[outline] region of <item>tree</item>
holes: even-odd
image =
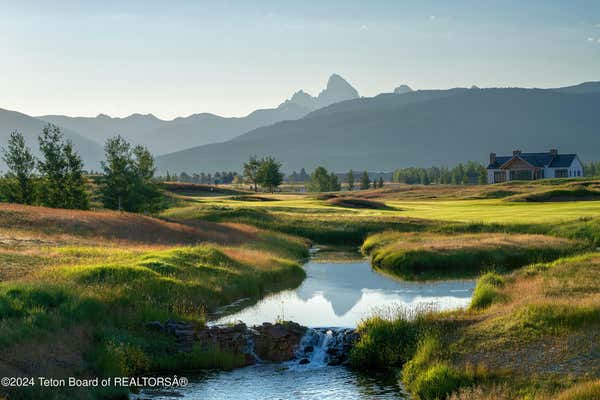
[[[86,186],[86,182],[83,170],[83,162],[80,156],[74,150],[71,142],[69,140],[64,146],[63,151],[66,162],[65,193],[65,202],[63,205],[64,208],[75,209],[89,209],[89,195]]]
[[[383,188],[384,184],[383,177],[380,177],[379,180],[379,188]]]
[[[44,187],[41,193],[41,200],[44,205],[51,207],[65,207],[66,198],[67,161],[64,152],[64,139],[60,128],[51,124],[47,124],[43,129],[41,134],[38,138],[42,158],[38,162],[38,169],[42,178]]]
[[[246,180],[253,185],[255,193],[258,189],[258,183],[257,178],[261,163],[256,156],[251,156],[248,161],[244,164],[243,169],[243,175]]]
[[[340,191],[341,189],[341,183],[340,185],[337,175],[334,173],[332,171],[329,175],[329,184],[328,191]]]
[[[160,208],[159,204],[162,197],[159,189],[154,180],[155,169],[154,158],[146,146],[138,145],[133,148],[132,170],[133,168],[133,197],[135,204],[131,211],[154,211]]]
[[[310,178],[309,190],[319,192],[329,191],[330,185],[330,179],[328,171],[324,167],[320,166],[313,171]]]
[[[161,194],[153,179],[155,170],[153,157],[145,146],[139,145],[132,148],[130,143],[120,136],[116,136],[107,140],[105,147],[105,159],[102,163],[104,173],[101,188],[103,203],[106,208],[136,212],[157,210],[160,206]]]
[[[371,181],[370,180],[369,176],[366,170],[365,170],[362,175],[361,177],[360,184],[360,189],[362,190],[366,190],[370,188]]]
[[[355,180],[354,179],[354,173],[352,169],[350,169],[347,175],[347,178],[348,190],[351,191],[354,189]]]
[[[10,135],[7,148],[2,148],[2,159],[6,164],[8,168],[8,172],[5,177],[7,179],[6,183],[2,188],[2,192],[9,202],[28,204],[32,204],[34,199],[35,187],[34,179],[35,159],[31,151],[26,145],[23,135],[15,130]]]
[[[128,210],[134,207],[129,202],[130,194],[133,189],[131,188],[133,174],[132,167],[131,146],[125,139],[120,136],[116,136],[107,140],[104,148],[105,152],[105,161],[102,162],[102,167],[104,171],[104,175],[101,189],[104,206],[109,209]],[[168,172],[167,180],[171,178]]]
[[[256,182],[262,186],[266,188],[272,193],[276,187],[277,187],[282,183],[283,179],[283,175],[280,170],[281,168],[281,163],[277,161],[273,158],[269,156],[265,158],[259,162],[259,168],[256,175]]]
[[[307,173],[305,169],[306,168],[301,168],[299,175],[299,182],[305,182],[310,179],[310,178]]]

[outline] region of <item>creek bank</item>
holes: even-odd
[[[243,355],[246,366],[262,362],[296,362],[301,365],[310,364],[318,364],[334,366],[347,364],[350,352],[352,348],[359,338],[358,333],[352,328],[308,328],[297,323],[289,321],[274,323],[265,323],[249,327],[241,321],[229,324],[203,326],[189,322],[167,320],[166,322],[154,321],[146,323],[146,329],[152,331],[174,336],[177,344],[177,350],[181,352],[191,352],[196,345],[205,350],[215,349],[239,355]]]

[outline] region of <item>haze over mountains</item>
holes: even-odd
[[[315,111],[296,121],[285,121],[259,128],[226,142],[201,146],[159,157],[156,162],[161,171],[215,171],[242,164],[249,154],[272,155],[282,161],[287,172],[305,167],[309,170],[320,164],[339,172],[350,169],[390,170],[400,167],[417,166],[452,165],[469,160],[486,161],[488,153],[510,154],[512,150],[518,148],[528,151],[544,151],[556,147],[562,152],[576,152],[584,161],[600,159],[600,84],[586,83],[574,87],[554,89],[478,89],[423,90],[396,94],[384,94],[370,98],[362,98],[337,103]]]
[[[101,143],[118,133],[134,143],[144,143],[155,154],[163,154],[204,144],[226,141],[236,136],[259,127],[285,120],[294,120],[302,117],[312,111],[340,101],[358,98],[358,92],[338,74],[332,74],[328,81],[326,88],[315,97],[301,90],[276,108],[257,110],[244,117],[223,117],[208,113],[193,114],[187,117],[180,117],[169,121],[161,120],[151,114],[134,114],[124,118],[114,118],[101,114],[96,117],[70,117],[59,115],[45,115],[38,118],[77,132],[86,137]]]
[[[577,152],[584,161],[600,160],[600,82],[588,82],[573,86],[550,89],[505,88],[501,89],[458,88],[443,90],[413,90],[406,85],[399,85],[393,92],[371,97],[359,97],[358,92],[340,76],[334,74],[328,79],[327,87],[315,97],[300,90],[276,108],[255,111],[242,118],[227,118],[205,113],[164,121],[152,115],[134,114],[125,118],[113,118],[101,114],[94,118],[82,117],[44,116],[36,118],[12,111],[0,110],[0,143],[4,146],[10,132],[16,129],[24,133],[30,147],[36,148],[38,135],[46,121],[62,126],[83,157],[87,168],[97,170],[102,156],[102,141],[118,133],[135,143],[145,143],[157,156],[158,172],[212,172],[224,170],[239,170],[249,155],[272,155],[282,161],[286,172],[322,165],[337,172],[353,169],[386,170],[410,166],[452,165],[469,160],[485,161],[489,152],[510,154],[513,149],[520,148],[526,151],[543,151],[556,147],[562,152]]]
[[[18,112],[0,109],[0,147],[6,147],[8,138],[11,132],[16,130],[22,133],[27,143],[32,149],[35,154],[39,156],[38,145],[38,137],[44,127],[47,123],[41,120]],[[102,146],[96,142],[82,136],[76,132],[66,129],[63,132],[66,138],[72,141],[76,150],[78,151],[85,163],[85,168],[97,170],[100,168],[100,162],[103,158],[104,154]],[[4,170],[5,166],[4,162],[0,160],[0,169]]]

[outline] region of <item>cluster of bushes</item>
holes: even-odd
[[[26,144],[22,134],[16,131],[10,134],[7,147],[2,149],[2,158],[9,170],[0,181],[0,193],[4,201],[16,203],[41,205],[60,208],[85,209],[89,208],[89,196],[86,186],[81,158],[74,150],[71,142],[65,140],[59,128],[49,124],[43,130],[38,139],[41,158],[36,158]]]
[[[444,167],[417,168],[415,167],[398,169],[394,171],[392,181],[409,184],[483,184],[487,184],[487,172],[485,166],[475,161],[470,161],[465,164],[459,164],[451,169]]]
[[[38,139],[41,158],[37,158],[26,144],[22,134],[15,131],[10,135],[7,147],[2,149],[2,158],[9,170],[0,180],[0,196],[3,201],[14,203],[71,209],[88,209],[90,202],[90,192],[84,171],[82,159],[74,149],[71,142],[65,139],[59,127],[49,124],[43,130]],[[98,178],[103,205],[107,208],[134,212],[147,211],[154,211],[162,207],[163,197],[154,181],[154,158],[144,145],[133,146],[121,137],[117,136],[108,140],[105,145],[105,159],[102,163],[103,174]]]

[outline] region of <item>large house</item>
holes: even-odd
[[[498,156],[494,153],[490,153],[490,161],[487,168],[488,174],[488,183],[497,183],[515,180],[532,180],[548,178],[559,178],[578,177],[583,176],[583,167],[581,162],[576,154],[559,154],[555,148],[548,152],[542,153],[523,153],[519,150],[513,151],[513,156]]]

